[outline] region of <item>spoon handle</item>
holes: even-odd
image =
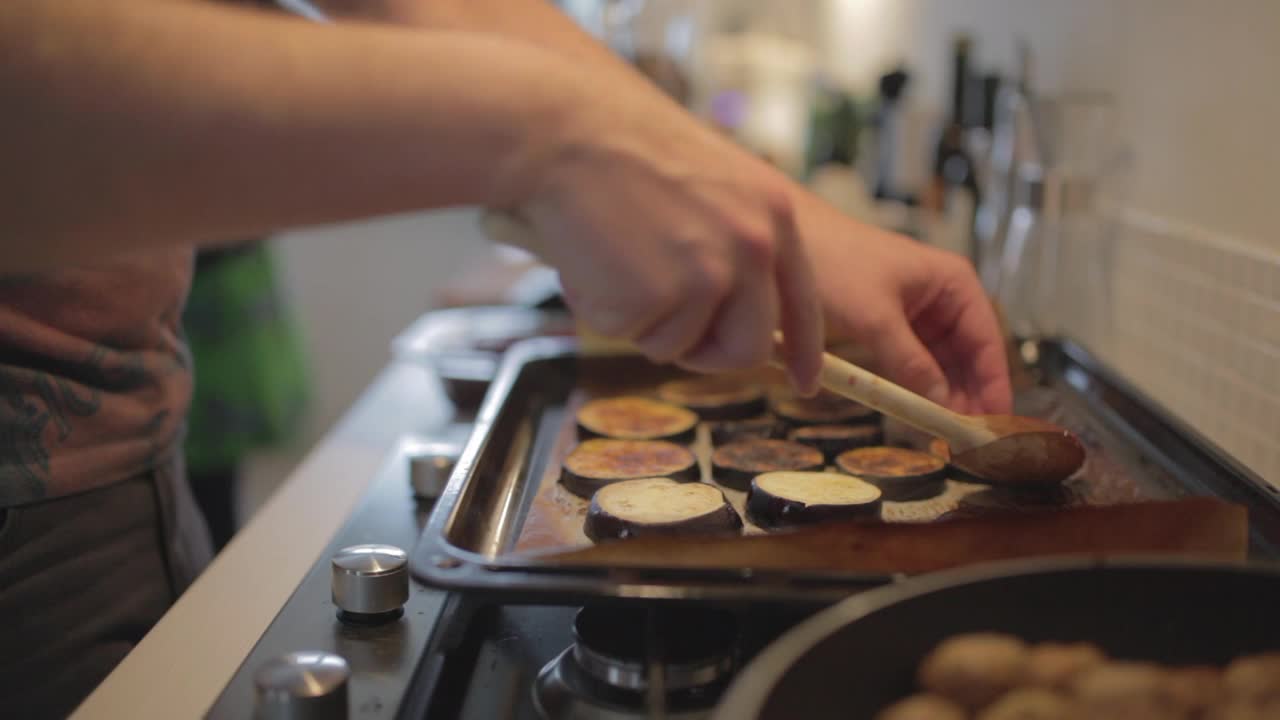
[[[945,439],[952,447],[962,450],[991,441],[996,436],[983,426],[865,369],[829,353],[824,353],[820,379],[821,385],[829,391],[853,400],[935,436]],[[775,357],[774,364],[780,363]]]

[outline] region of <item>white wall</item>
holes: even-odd
[[[489,245],[477,228],[474,210],[454,210],[406,215],[370,221],[296,231],[282,236],[277,247],[293,306],[303,328],[310,357],[315,401],[310,420],[313,437],[339,418],[389,359],[388,343],[395,334],[432,307],[434,290],[471,260],[480,258]]]
[[[290,232],[277,239],[276,249],[292,308],[301,326],[310,362],[313,400],[306,424],[295,445],[253,457],[246,468],[239,504],[242,518],[248,518],[336,420],[340,418],[389,359],[388,345],[391,338],[432,306],[433,294],[456,271],[483,255],[490,245],[477,228],[475,210],[462,209],[408,215]]]
[[[1275,207],[1280,188],[1280,1],[1252,0],[827,0],[831,39],[874,35],[867,27],[854,27],[861,17],[880,17],[884,34],[873,47],[899,46],[919,79],[918,92],[936,107],[943,107],[949,88],[948,55],[952,33],[965,30],[975,38],[978,65],[1013,68],[1015,37],[1024,37],[1036,52],[1035,83],[1049,94],[1075,90],[1102,90],[1115,96],[1120,132],[1134,155],[1125,219],[1112,239],[1106,268],[1109,332],[1067,326],[1135,384],[1280,488],[1280,296],[1280,242]],[[833,62],[873,62],[876,54],[857,44],[828,46],[826,56]],[[1070,276],[1058,280],[1063,287],[1091,287]]]
[[[1280,1],[1254,0],[827,0],[826,57],[833,67],[861,83],[898,49],[916,70],[917,91],[941,108],[949,91],[948,55],[952,33],[963,30],[975,36],[978,65],[1012,69],[1016,36],[1026,37],[1036,52],[1036,83],[1048,92],[1085,89],[1110,91],[1117,100],[1122,130],[1136,156],[1131,203],[1140,210],[1232,235],[1248,242],[1280,250],[1280,233],[1276,232],[1272,199],[1280,194],[1280,144],[1276,137],[1280,112]]]

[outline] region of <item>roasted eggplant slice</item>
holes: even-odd
[[[772,528],[875,516],[879,511],[882,494],[879,488],[860,479],[836,473],[783,471],[760,474],[752,480],[747,500],[747,511],[753,522],[762,527]]]
[[[754,439],[780,439],[783,435],[783,429],[780,423],[771,415],[763,416],[741,420],[712,421],[707,423],[711,442],[714,448],[741,440]]]
[[[945,439],[934,437],[928,441],[927,452],[930,454],[940,458],[946,462],[950,463],[950,452],[949,445]]]
[[[699,535],[737,533],[743,522],[720,490],[709,484],[697,482],[680,483],[667,478],[644,478],[615,483],[602,488],[594,494],[584,525],[584,533],[594,541],[658,535]]]
[[[696,481],[700,475],[696,457],[687,447],[665,441],[590,439],[582,442],[566,457],[562,465],[561,482],[570,493],[590,499],[597,490],[612,483],[641,478],[664,477],[683,482]]]
[[[747,490],[753,478],[762,473],[783,470],[821,470],[824,465],[822,453],[816,449],[797,443],[782,440],[766,439],[748,439],[727,444],[714,450],[711,456],[713,478],[721,484],[734,489]]]
[[[865,424],[863,425],[813,425],[800,427],[791,431],[788,436],[789,440],[813,447],[822,452],[826,462],[831,463],[843,452],[856,448],[883,445],[884,436],[879,424]]]
[[[772,411],[791,428],[812,425],[848,425],[878,423],[879,413],[858,403],[828,392],[823,392],[811,398],[802,398],[791,396],[777,397],[772,403]]]
[[[885,500],[899,501],[925,498],[938,494],[944,489],[947,463],[935,455],[911,449],[891,447],[867,447],[847,451],[837,456],[835,464],[840,470],[873,483],[883,491]]]
[[[670,381],[659,386],[657,393],[660,400],[684,407],[696,413],[703,420],[733,420],[753,417],[764,412],[766,404],[764,391],[760,386],[742,382],[730,377],[705,376],[694,378]]]
[[[681,407],[641,397],[622,396],[592,400],[584,405],[577,413],[579,435],[583,438],[602,437],[629,440],[667,440],[675,442],[689,442],[693,440],[698,419],[694,412]]]

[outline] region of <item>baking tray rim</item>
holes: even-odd
[[[546,564],[534,556],[504,555],[492,556],[459,547],[450,541],[447,535],[453,514],[487,445],[495,440],[493,430],[522,372],[534,362],[572,359],[580,355],[581,344],[576,338],[540,337],[519,341],[509,348],[475,416],[472,431],[411,555],[411,570],[418,579],[435,588],[476,592],[499,592],[511,600],[524,594],[530,599],[547,600],[587,595],[612,598],[743,600],[845,596],[849,591],[882,585],[906,577],[900,574],[852,572],[798,572],[744,568],[690,568],[640,567],[617,569],[596,565],[568,563]],[[592,354],[599,358],[632,356],[626,352],[606,351]]]
[[[534,556],[503,555],[491,556],[456,546],[447,538],[448,525],[479,459],[493,438],[493,429],[524,369],[535,362],[573,359],[581,354],[582,344],[574,337],[535,337],[516,342],[505,353],[497,374],[475,416],[473,430],[411,556],[411,570],[423,583],[443,589],[480,593],[502,593],[504,598],[551,599],[589,596],[619,598],[732,600],[808,598],[817,595],[837,596],[906,579],[903,573],[761,570],[738,568],[607,567],[573,563],[546,564]],[[1070,364],[1085,371],[1083,380],[1064,373],[1062,379],[1083,395],[1091,389],[1090,382],[1095,378],[1114,388],[1229,473],[1271,502],[1273,509],[1280,509],[1280,493],[1226,452],[1099,361],[1091,352],[1068,338],[1041,341],[1042,345],[1055,348]],[[592,353],[590,358],[631,357],[633,353],[609,351]]]

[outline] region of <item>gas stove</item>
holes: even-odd
[[[628,597],[582,597],[572,604],[528,604],[530,597],[496,592],[447,592],[424,585],[409,572],[409,554],[424,535],[429,517],[474,426],[476,409],[456,393],[454,422],[429,437],[406,437],[383,463],[364,498],[271,623],[207,713],[209,718],[352,718],[418,720],[626,720],[641,718],[696,720],[711,717],[718,700],[747,662],[786,631],[833,601],[832,595],[792,587],[778,598],[759,593],[748,600],[700,601],[658,600],[632,580]],[[1182,493],[1220,496],[1250,509],[1250,557],[1274,558],[1280,555],[1280,504],[1256,476],[1086,359],[1039,368],[1038,393],[1021,396],[1022,404],[1034,397],[1062,400],[1068,426],[1100,452]],[[447,554],[432,555],[433,562],[459,562]],[[564,592],[540,601],[564,602]],[[503,572],[497,565],[469,572]],[[509,522],[506,513],[484,522]]]
[[[431,589],[410,576],[405,555],[415,546],[473,428],[478,407],[505,345],[532,332],[560,332],[563,316],[517,308],[480,308],[430,313],[392,343],[396,362],[417,367],[438,378],[453,407],[453,420],[427,437],[405,437],[383,462],[364,497],[267,628],[207,713],[208,718],[377,718],[481,720],[618,720],[659,717],[684,720],[708,717],[717,698],[744,663],[786,629],[827,604],[732,607],[616,602],[589,605],[528,605]]]
[[[468,425],[460,421],[439,439],[407,439],[384,465],[366,497],[271,624],[208,713],[208,718],[369,718],[483,720],[701,720],[708,717],[733,675],[770,641],[820,607],[758,604],[734,607],[618,602],[587,605],[502,605],[429,589],[408,576],[404,552],[422,532],[441,475],[445,475]]]
[[[521,720],[636,720],[640,719],[701,720],[708,718],[730,679],[762,647],[808,613],[789,608],[770,611],[693,606],[679,607],[606,606],[581,607],[545,606],[491,606],[479,609],[470,619],[470,630],[450,652],[433,688],[425,681],[410,691],[409,703],[422,702],[402,717]]]

